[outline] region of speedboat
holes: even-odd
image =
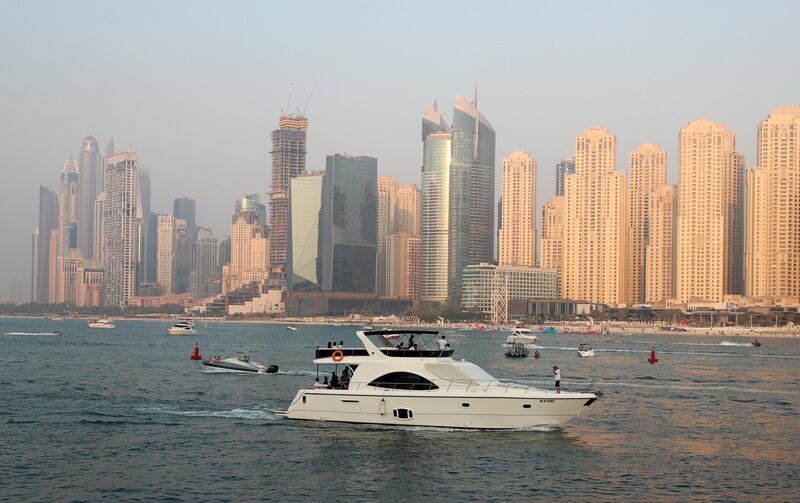
[[[527,328],[521,328],[517,327],[506,339],[505,344],[511,346],[514,344],[518,343],[528,347],[534,346],[538,340],[538,338],[533,331]]]
[[[58,330],[56,330],[52,332],[53,337],[54,336],[61,336],[62,334],[62,332]]]
[[[168,329],[168,333],[171,335],[195,335],[196,331],[192,322],[188,320],[182,320],[177,323]]]
[[[235,356],[227,358],[217,357],[210,358],[202,362],[205,366],[210,367],[210,370],[218,372],[241,373],[275,373],[279,370],[277,365],[266,365],[250,360],[248,355],[244,353],[237,353]]]
[[[110,319],[106,318],[100,318],[100,319],[88,323],[88,328],[97,329],[114,329],[115,325],[111,321]]]
[[[286,329],[286,331],[297,331],[297,328],[292,326],[287,326]]]
[[[522,344],[517,342],[517,343],[512,344],[506,352],[505,356],[509,358],[523,358],[529,356],[529,350]]]
[[[362,344],[362,348],[316,348],[314,364],[334,366],[332,383],[320,383],[319,378],[308,388],[300,389],[285,411],[275,412],[290,419],[410,426],[487,429],[520,429],[540,427],[562,426],[582,412],[598,398],[596,394],[585,392],[557,392],[497,379],[475,364],[464,360],[452,359],[453,349],[424,349],[439,339],[437,331],[409,330],[359,331],[355,334]],[[399,349],[387,335],[416,336],[416,344],[423,349]],[[341,381],[338,376],[339,367],[344,367]]]
[[[591,346],[588,344],[580,344],[578,348],[578,355],[581,357],[593,357],[595,353]]]

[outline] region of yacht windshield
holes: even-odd
[[[476,365],[470,362],[462,361],[458,362],[438,363],[433,362],[424,364],[426,369],[441,379],[456,381],[472,381],[489,382],[497,379]]]

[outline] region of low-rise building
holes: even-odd
[[[559,275],[557,269],[536,268],[519,266],[498,266],[486,263],[466,266],[463,273],[463,286],[462,307],[476,309],[489,314],[492,310],[492,298],[497,295],[502,295],[509,301],[518,300],[559,298]]]

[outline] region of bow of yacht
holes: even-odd
[[[292,419],[399,425],[487,429],[520,429],[547,426],[562,426],[594,402],[598,396],[590,393],[555,392],[496,379],[474,363],[452,359],[453,350],[438,340],[438,332],[417,330],[357,331],[362,348],[318,348],[313,362],[318,365],[333,365],[332,382],[321,383],[317,380],[310,388],[299,390],[287,410],[278,412]],[[442,349],[420,348],[426,338]]]

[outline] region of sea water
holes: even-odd
[[[355,327],[299,326],[298,332],[285,331],[285,325],[217,323],[197,323],[197,336],[168,336],[168,322],[118,320],[116,330],[88,330],[85,321],[0,318],[0,439],[0,500],[123,501],[392,500],[415,501],[468,500],[652,500],[656,499],[795,500],[800,490],[800,340],[763,338],[759,349],[742,339],[681,336],[576,336],[548,334],[539,337],[541,359],[506,359],[502,345],[507,334],[496,332],[444,331],[459,358],[473,361],[495,376],[552,388],[551,365],[560,366],[565,390],[602,390],[602,397],[564,428],[539,431],[477,431],[413,427],[409,428],[294,421],[273,414],[274,409],[285,409],[298,389],[310,385],[317,371],[311,363],[315,344],[344,340],[346,346],[356,344]],[[280,366],[279,374],[247,375],[209,373],[189,357],[196,341],[204,357],[247,351],[253,360]],[[594,358],[578,358],[576,347],[586,341],[597,351]],[[655,345],[659,363],[647,364],[650,347]],[[61,329],[62,336],[46,335]]]

